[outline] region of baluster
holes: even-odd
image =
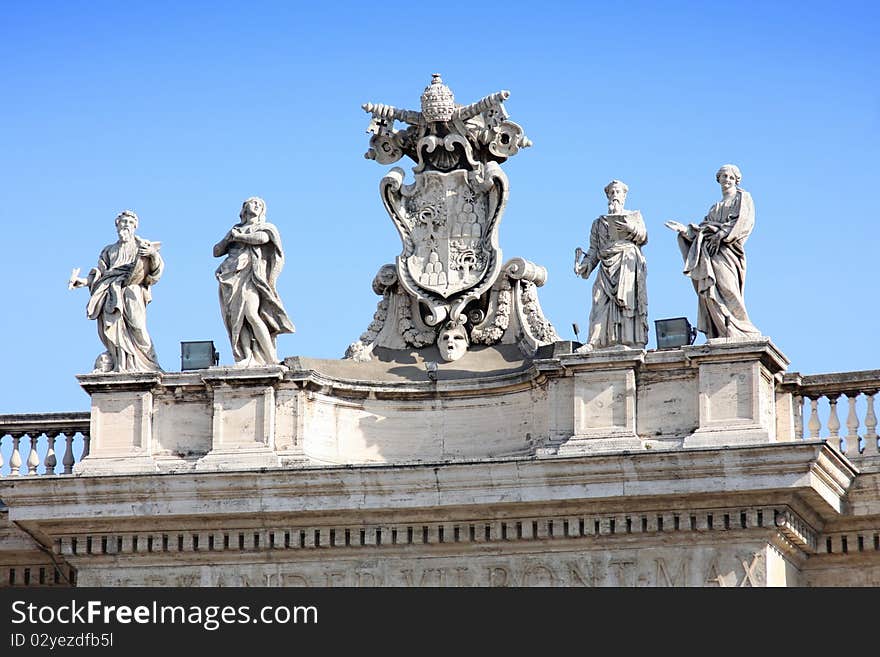
[[[10,471],[9,476],[20,476],[21,458],[19,447],[20,439],[23,433],[12,433],[13,445],[10,461]]]
[[[1,432],[0,433],[0,477],[4,476],[3,475],[2,470],[4,462],[4,460],[2,454],[2,446],[3,438],[7,435]]]
[[[829,436],[829,440],[836,449],[844,454],[843,443],[843,438],[840,432],[841,424],[837,415],[837,405],[839,394],[833,395],[826,395],[829,402],[829,418],[828,422]]]
[[[795,409],[794,418],[795,438],[798,440],[803,440],[804,436],[804,397],[801,395],[794,395],[794,401]]]
[[[87,433],[82,433],[83,439],[83,447],[80,458],[80,462],[86,458],[89,454],[90,448],[90,435]]]
[[[867,399],[867,409],[865,419],[865,425],[866,429],[865,438],[865,446],[864,455],[878,455],[878,449],[877,418],[875,413],[874,404],[874,396],[877,391],[872,390],[865,392]]]
[[[808,422],[809,436],[810,439],[819,438],[819,434],[821,429],[821,424],[819,419],[817,407],[818,403],[818,397],[814,398],[810,398],[811,412],[810,417]]]
[[[850,392],[845,394],[848,400],[849,408],[846,423],[848,432],[846,438],[846,443],[847,447],[846,454],[849,457],[856,457],[860,455],[859,434],[858,436],[859,421],[856,411],[856,402],[859,392]]]
[[[40,434],[35,432],[28,434],[30,442],[30,450],[27,459],[28,475],[37,475],[37,467],[39,466],[40,462],[39,456],[37,452],[37,441]]]
[[[55,468],[57,464],[57,458],[55,452],[55,440],[59,432],[55,431],[46,431],[47,442],[47,451],[44,461],[45,469],[44,474],[49,475],[55,474]]]
[[[63,474],[71,474],[74,463],[73,448],[72,448],[75,431],[69,431],[64,433],[66,445],[65,451],[62,460],[63,470]]]

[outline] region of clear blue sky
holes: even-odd
[[[757,207],[756,227],[749,241],[746,298],[753,321],[793,361],[790,370],[811,373],[879,368],[877,186],[880,105],[878,78],[880,10],[877,2],[531,2],[355,3],[75,2],[4,3],[0,9],[0,154],[0,223],[4,248],[0,266],[0,356],[3,366],[0,413],[85,410],[89,402],[73,375],[89,371],[102,348],[85,310],[88,292],[65,288],[72,267],[89,271],[103,246],[116,240],[113,218],[126,207],[140,214],[140,235],[161,242],[167,270],[155,290],[147,321],[164,369],[177,370],[180,340],[214,339],[224,364],[232,361],[219,310],[211,247],[236,220],[243,199],[261,195],[284,240],[287,262],[278,286],[298,333],[279,337],[279,354],[338,359],[370,322],[377,298],[369,287],[376,270],[400,253],[400,240],[377,195],[379,180],[389,168],[364,159],[368,117],[359,107],[367,100],[415,109],[432,72],[439,72],[463,104],[509,88],[508,111],[535,143],[505,164],[512,191],[499,236],[505,258],[522,256],[548,268],[550,278],[540,294],[544,311],[564,338],[572,338],[571,322],[586,326],[592,283],[573,276],[573,248],[586,245],[590,222],[606,208],[602,187],[613,177],[629,183],[628,207],[641,209],[647,224],[649,322],[663,317],[696,316],[696,299],[666,220],[699,221],[720,193],[713,175],[721,163],[738,163]]]

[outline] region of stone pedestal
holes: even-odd
[[[571,439],[560,446],[558,455],[570,455],[588,452],[615,450],[642,450],[642,441],[638,438],[636,423],[636,371],[644,362],[645,350],[612,349],[561,357],[562,366],[571,373],[574,379],[573,403],[574,431]]]
[[[157,466],[153,456],[153,390],[160,382],[160,373],[107,373],[80,375],[76,378],[91,397],[90,449],[88,456],[74,466],[74,474],[107,474],[123,471],[127,473],[156,472]]]
[[[281,464],[275,449],[275,429],[276,387],[280,383],[287,368],[283,366],[269,366],[255,369],[211,368],[200,377],[213,394],[212,413],[212,449],[196,463],[196,470],[232,470],[240,468],[267,467],[277,467]]]
[[[682,348],[691,365],[698,368],[698,428],[684,440],[684,447],[706,447],[777,442],[775,377],[785,371],[789,361],[767,337],[747,340],[737,339],[713,339],[701,346],[687,346]]]
[[[471,350],[460,362],[440,365],[436,380],[429,379],[423,366],[404,360],[374,363],[291,359],[284,365],[250,369],[216,367],[196,372],[130,374],[92,374],[79,377],[83,386],[92,396],[92,456],[76,468],[78,473],[178,472],[361,463],[395,463],[530,456],[576,456],[584,453],[714,447],[787,441],[797,433],[791,392],[777,382],[788,361],[767,338],[746,341],[714,340],[704,345],[657,351],[611,348],[583,354],[571,353],[572,344],[560,343],[544,350],[540,359],[510,365],[510,352],[492,348]]]

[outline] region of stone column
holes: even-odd
[[[632,449],[641,451],[643,442],[637,437],[636,416],[636,371],[644,363],[645,350],[611,348],[607,350],[599,350],[585,354],[575,354],[561,357],[561,365],[574,377],[572,405],[574,420],[573,436],[559,447],[558,455],[570,455],[588,452]]]
[[[777,442],[775,383],[777,374],[781,374],[789,364],[788,359],[767,337],[753,339],[711,339],[705,345],[683,347],[684,354],[692,366],[698,368],[699,422],[697,430],[685,438],[683,447],[708,447]]]
[[[212,450],[196,463],[196,470],[232,470],[244,467],[278,467],[282,464],[275,450],[276,389],[287,369],[283,366],[267,366],[262,368],[246,369],[227,368],[219,367],[206,370],[201,378],[212,393]]]
[[[73,467],[74,474],[109,474],[147,472],[157,472],[157,466],[153,456],[153,390],[160,384],[161,374],[157,372],[142,373],[99,373],[76,376],[81,386],[91,396],[90,447],[88,456]]]

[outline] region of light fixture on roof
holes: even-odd
[[[215,350],[213,341],[181,341],[181,371],[206,369],[212,366],[217,366],[219,362],[219,352]]]
[[[657,346],[658,349],[670,349],[693,344],[697,333],[696,329],[691,326],[687,318],[683,317],[666,319],[655,320],[655,327]]]

